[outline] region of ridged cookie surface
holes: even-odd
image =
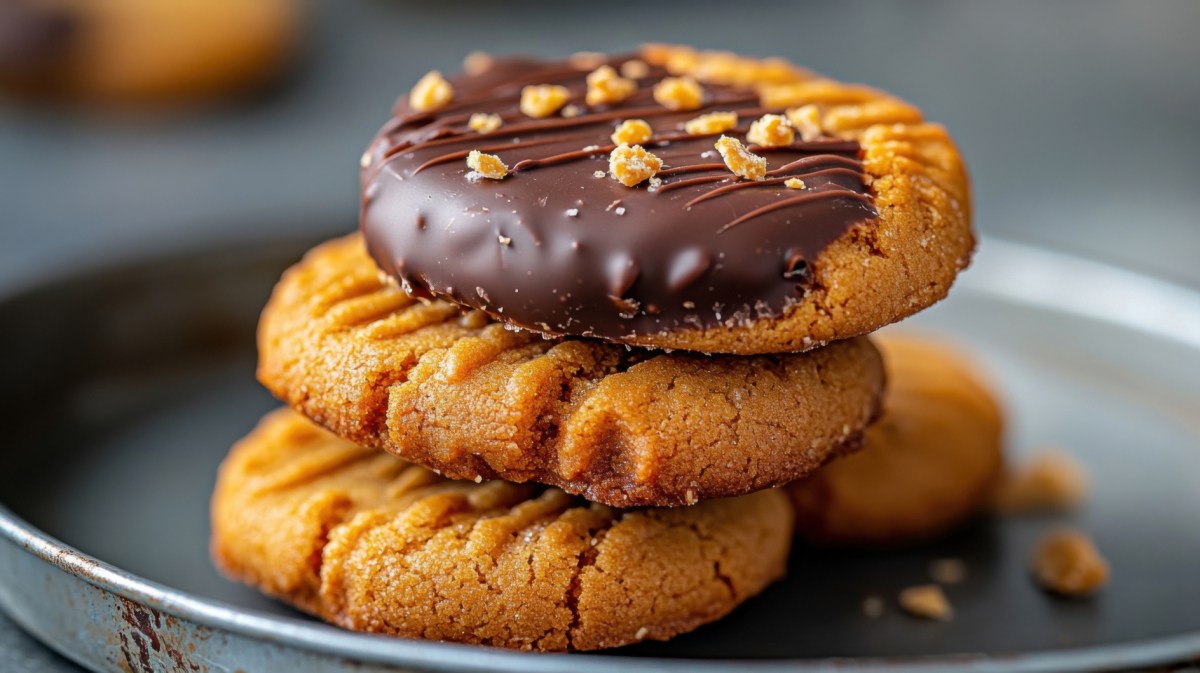
[[[806,479],[786,488],[797,508],[797,533],[813,542],[832,545],[891,546],[924,541],[946,532],[978,511],[1003,467],[1002,439],[1003,423],[999,405],[968,359],[939,341],[887,333],[874,337],[884,355],[889,381],[882,417],[867,430],[862,451],[833,462]]]
[[[547,651],[598,649],[649,639],[666,639],[721,617],[783,574],[791,537],[792,513],[785,496],[774,490],[682,508],[619,510],[582,501],[557,489],[507,483],[451,481],[388,454],[342,441],[288,409],[269,414],[232,452],[222,466],[212,504],[212,552],[224,573],[345,628],[391,635]]]
[[[352,442],[390,451],[454,478],[541,482],[613,506],[688,504],[778,486],[806,475],[830,458],[858,445],[862,430],[876,414],[884,382],[882,362],[866,339],[847,340],[810,353],[748,357],[727,357],[645,351],[591,340],[544,338],[533,333],[511,331],[476,312],[464,314],[456,305],[438,301],[420,303],[381,277],[356,235],[320,245],[284,275],[262,316],[259,332],[259,378],[272,392],[305,415]]]

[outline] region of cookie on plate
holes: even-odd
[[[546,334],[590,337],[641,346],[741,355],[800,351],[866,333],[919,311],[944,297],[975,248],[967,174],[954,144],[942,126],[925,122],[920,110],[881,91],[815,76],[777,59],[758,60],[682,47],[653,46],[625,55],[584,54],[562,61],[473,56],[465,73],[447,79],[434,71],[417,83],[363,154],[361,227],[376,262],[415,296],[440,298],[488,313],[494,320]]]
[[[32,94],[78,100],[116,102],[152,102],[202,99],[251,89],[278,75],[294,53],[301,8],[296,0],[88,0],[8,0],[0,3],[0,87]]]
[[[939,341],[885,333],[873,337],[883,354],[889,380],[882,417],[867,430],[863,450],[832,463],[786,489],[797,510],[797,534],[813,542],[826,545],[893,546],[924,541],[944,533],[979,511],[1003,468],[1002,416],[997,402],[968,359]]]
[[[449,302],[416,300],[385,279],[365,252],[360,238],[353,236],[320,245],[284,275],[263,313],[259,329],[259,378],[276,396],[335,433],[358,444],[385,449],[454,478],[541,482],[613,506],[689,504],[785,484],[808,474],[830,458],[857,447],[863,429],[876,415],[884,384],[883,367],[877,351],[866,339],[848,340],[811,353],[752,357],[721,357],[647,351],[588,339],[548,339],[527,331],[513,331]]]
[[[721,617],[783,575],[791,539],[792,512],[785,496],[776,489],[684,508],[620,510],[585,502],[557,489],[500,482],[455,482],[390,455],[341,440],[288,409],[269,414],[223,463],[212,503],[212,552],[217,565],[229,576],[341,626],[374,633],[534,650],[587,650],[612,647],[647,639],[664,640]]]

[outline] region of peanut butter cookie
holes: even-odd
[[[882,361],[866,339],[847,340],[810,353],[772,356],[725,357],[655,352],[585,339],[551,339],[491,322],[485,314],[442,301],[418,301],[387,281],[364,251],[361,238],[347,237],[317,247],[283,276],[262,316],[259,332],[259,378],[273,393],[315,421],[354,443],[388,450],[454,478],[541,482],[613,506],[694,504],[702,499],[731,496],[780,485],[807,475],[830,458],[858,445],[863,428],[875,417],[884,382]]]
[[[591,504],[553,488],[497,482],[455,482],[390,455],[341,440],[288,409],[271,414],[235,448],[223,464],[212,503],[212,556],[225,574],[343,627],[389,635],[547,651],[584,650],[612,647],[647,639],[664,640],[721,617],[783,575],[791,538],[792,513],[785,496],[774,490],[682,508],[622,510]]]

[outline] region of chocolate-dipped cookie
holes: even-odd
[[[374,633],[544,651],[591,650],[646,640],[664,640],[721,617],[783,575],[791,539],[792,513],[785,496],[774,490],[682,508],[619,510],[583,501],[556,489],[499,482],[454,482],[393,456],[338,439],[290,410],[269,414],[224,460],[212,501],[212,552],[217,565],[229,576],[341,626]]]
[[[857,447],[864,428],[876,415],[884,384],[883,367],[876,349],[864,338],[845,340],[809,353],[743,357],[657,352],[589,339],[545,337],[492,322],[480,311],[465,312],[456,303],[414,300],[380,273],[356,235],[319,246],[284,275],[263,313],[259,330],[259,378],[275,395],[320,424],[354,443],[384,449],[455,478],[541,482],[613,506],[689,504],[781,485],[807,475],[830,458]]]
[[[634,345],[741,355],[808,350],[830,341],[867,333],[942,299],[974,248],[966,171],[943,127],[923,122],[921,111],[884,93],[815,76],[778,60],[762,60],[656,45],[628,55],[583,54],[564,61],[473,57],[466,72],[448,79],[431,72],[414,87],[363,155],[361,227],[374,260],[414,296],[443,299],[486,312],[496,321],[549,335],[590,337]]]

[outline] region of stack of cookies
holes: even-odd
[[[888,337],[876,344],[862,336],[943,299],[974,248],[966,173],[950,137],[913,107],[880,91],[818,77],[784,62],[649,45],[630,55],[577,54],[562,62],[471,55],[457,77],[429,73],[404,97],[362,158],[361,232],[317,247],[283,276],[261,318],[259,379],[291,409],[270,414],[224,462],[213,503],[214,557],[225,573],[341,626],[375,633],[540,650],[588,650],[674,636],[721,617],[783,575],[794,534],[826,544],[901,544],[943,531],[974,512],[1000,465],[998,411],[967,366],[935,345]]]

